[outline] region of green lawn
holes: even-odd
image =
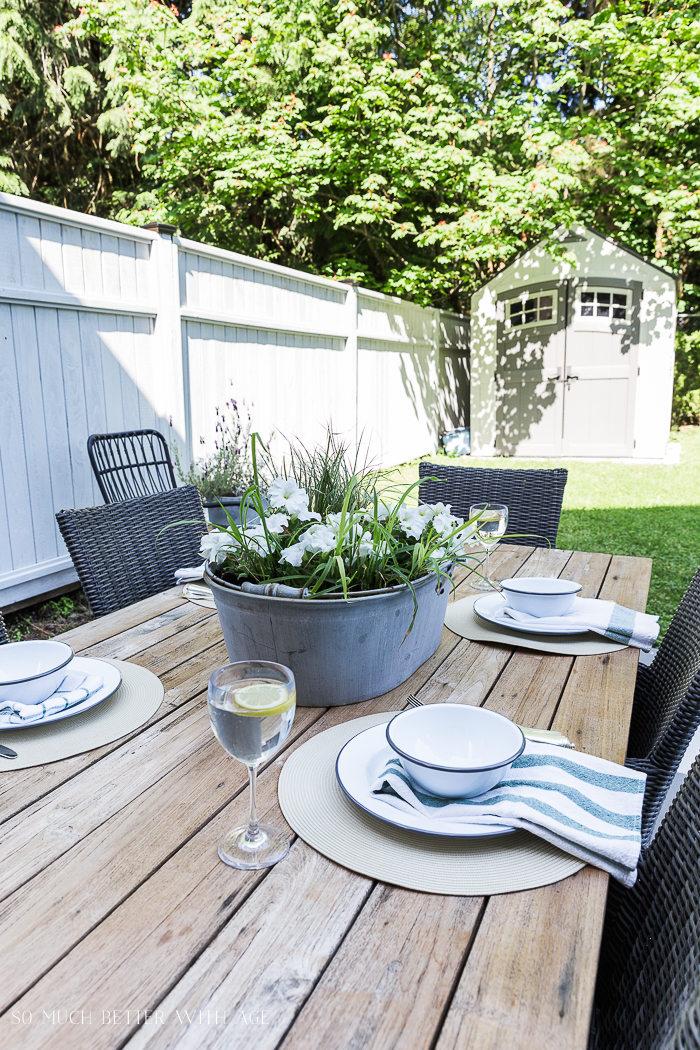
[[[448,458],[443,456],[425,457],[429,461],[476,467],[537,468],[564,466],[569,471],[557,544],[558,548],[648,557],[654,559],[647,611],[661,616],[662,636],[692,576],[700,564],[700,433],[699,429],[674,435],[683,445],[680,466],[585,463],[569,460],[532,461],[510,458],[479,459],[470,457]],[[399,467],[401,476],[410,482],[418,478],[418,466],[416,461]]]

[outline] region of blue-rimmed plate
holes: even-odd
[[[103,684],[100,689],[85,700],[67,709],[47,716],[37,721],[18,724],[0,724],[0,730],[13,730],[36,727],[75,716],[93,708],[108,699],[119,689],[122,680],[120,671],[113,665],[98,659],[83,657],[76,657],[67,665],[66,673],[74,674],[93,675],[103,678]]]
[[[336,776],[341,789],[352,802],[371,815],[389,824],[419,833],[450,838],[477,838],[501,836],[512,833],[515,829],[498,825],[468,824],[429,819],[416,812],[407,813],[394,807],[371,792],[371,786],[390,758],[396,757],[396,753],[388,746],[386,738],[386,723],[381,723],[363,731],[348,741],[339,753],[336,763]]]

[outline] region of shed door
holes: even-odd
[[[567,314],[567,283],[545,282],[510,291],[500,305],[501,317],[498,323],[496,380],[497,394],[497,449],[502,455],[561,456],[564,402],[562,377],[565,363],[565,334]]]
[[[569,298],[569,322],[566,333],[566,348],[563,390],[563,432],[561,454],[565,456],[632,456],[633,449],[634,400],[637,366],[639,284],[635,281],[632,286],[621,281],[608,282],[587,280],[571,283]]]

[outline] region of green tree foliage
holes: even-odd
[[[97,36],[86,38],[66,24],[77,14],[77,5],[63,0],[0,0],[0,190],[39,197],[47,202],[86,211],[108,211],[113,184],[128,185],[134,164],[129,156],[113,156],[105,147],[97,122],[107,85],[99,64],[104,56]]]
[[[675,425],[690,424],[700,423],[700,331],[685,332],[680,330],[676,338],[676,350],[672,420]]]
[[[59,83],[71,115],[64,135],[44,73],[41,117],[57,141],[90,131],[89,150],[74,163],[73,178],[93,187],[98,173],[112,175],[111,214],[133,223],[157,217],[177,224],[184,235],[314,272],[360,280],[364,284],[425,303],[467,309],[471,291],[521,251],[562,223],[578,220],[594,225],[680,273],[691,286],[699,286],[700,232],[700,0],[680,4],[675,0],[430,0],[422,7],[401,6],[396,0],[194,0],[173,5],[160,0],[85,0],[79,10],[69,3],[0,0],[0,10],[75,10],[46,51],[61,68]],[[33,194],[45,196],[61,179],[45,172],[29,185],[29,160],[21,161],[4,146],[16,172]],[[21,45],[38,74],[50,19]],[[99,88],[73,104],[68,70],[81,68]],[[19,65],[12,75],[16,99],[23,98]],[[6,126],[18,125],[15,100]]]

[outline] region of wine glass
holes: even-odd
[[[278,663],[252,660],[231,663],[216,670],[211,676],[208,689],[208,708],[211,725],[216,738],[226,751],[248,768],[250,789],[250,815],[248,824],[231,830],[219,844],[218,855],[227,865],[244,869],[257,869],[269,867],[285,857],[290,848],[285,832],[271,825],[258,823],[256,804],[256,775],[258,766],[277,752],[285,742],[293,722],[296,702],[295,678],[290,669]]]
[[[491,590],[496,586],[495,581],[490,579],[490,551],[506,532],[508,519],[508,509],[506,505],[485,502],[470,506],[470,518],[478,517],[475,523],[476,534],[484,545],[486,550],[486,554],[483,577],[474,582],[470,582],[471,587],[478,590]]]

